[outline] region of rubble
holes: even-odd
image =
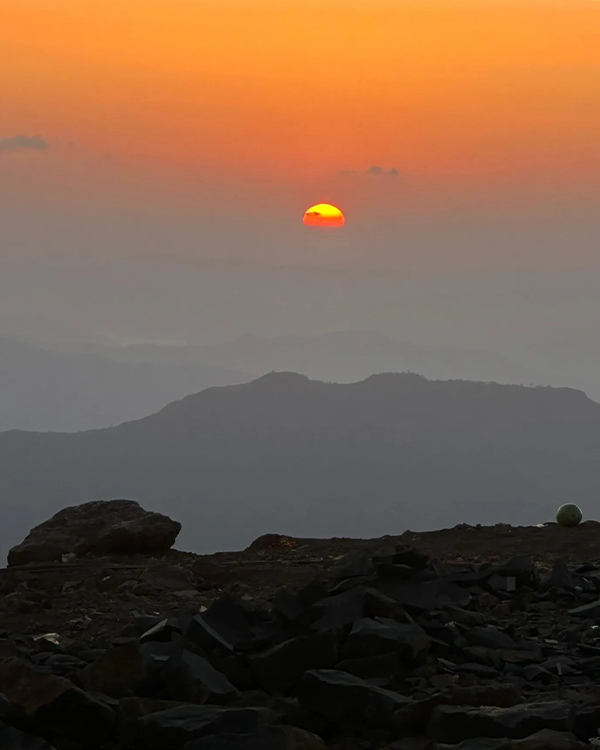
[[[73,559],[39,570],[35,565],[11,566],[0,573],[0,590],[4,603],[0,619],[0,747],[12,750],[379,750],[578,750],[591,746],[600,725],[600,566],[597,561],[537,560],[517,553],[502,559],[434,560],[421,549],[387,540],[379,548],[320,557],[300,539],[295,544],[204,558],[174,551],[161,555]],[[32,614],[13,611],[12,603],[26,599],[36,608]],[[148,594],[132,594],[141,583],[149,585]],[[175,593],[190,590],[185,606]],[[263,584],[272,573],[272,587]]]

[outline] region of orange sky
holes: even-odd
[[[46,185],[59,174],[69,189],[101,190],[109,153],[115,180],[133,168],[155,179],[188,185],[208,174],[232,185],[254,180],[266,186],[335,183],[342,171],[362,172],[375,164],[418,180],[439,180],[440,189],[468,179],[489,188],[507,181],[545,190],[549,184],[584,186],[599,179],[600,159],[600,1],[596,0],[360,0],[255,0],[103,0],[97,3],[65,0],[0,0],[0,139],[20,134],[40,135],[51,144],[47,153],[34,155],[0,154],[0,171],[8,165],[29,188],[35,181],[35,158],[46,159]],[[336,195],[318,195],[311,200],[336,200]]]

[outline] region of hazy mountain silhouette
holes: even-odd
[[[66,353],[48,350],[10,339],[0,338],[0,431],[14,428],[34,430],[73,431],[108,426],[144,416],[160,408],[171,401],[210,386],[243,382],[252,378],[248,374],[229,368],[209,365],[198,362],[190,365],[146,364],[131,362],[118,362],[111,358],[85,353]]]
[[[2,527],[1,551],[21,539],[29,528],[66,505],[94,499],[125,497],[139,500],[146,507],[165,511],[184,524],[178,545],[196,552],[246,546],[257,535],[270,531],[311,536],[369,536],[477,522],[535,523],[551,519],[560,502],[580,502],[586,515],[594,515],[600,484],[600,406],[576,390],[451,381],[432,382],[416,375],[378,375],[354,384],[328,384],[290,373],[273,373],[247,384],[209,389],[174,403],[152,416],[107,429],[75,434],[38,434],[14,431],[0,434],[0,495],[12,528]]]
[[[495,352],[450,346],[430,346],[399,341],[391,337],[368,331],[336,331],[307,337],[294,335],[271,338],[264,338],[248,335],[229,343],[200,346],[165,346],[150,344],[137,344],[106,352],[125,361],[154,363],[191,364],[201,362],[250,372],[257,376],[273,370],[299,372],[313,378],[337,382],[352,382],[363,379],[377,372],[415,372],[434,379],[463,379],[521,384],[548,384],[543,373]]]

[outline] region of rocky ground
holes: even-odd
[[[369,540],[305,540],[267,534],[242,552],[200,556],[173,550],[152,555],[86,552],[57,561],[33,562],[0,570],[0,747],[15,750],[179,750],[322,750],[327,747],[339,750],[443,750],[563,750],[590,747],[600,725],[600,524],[587,522],[572,530],[552,525],[531,528],[458,526],[453,529]]]

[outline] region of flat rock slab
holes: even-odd
[[[524,738],[543,729],[550,729],[560,732],[570,731],[574,724],[576,713],[574,705],[559,701],[516,705],[509,708],[484,707],[476,708],[442,705],[435,708],[432,715],[430,727],[430,736],[436,741],[451,744],[478,737],[520,739]]]
[[[252,708],[226,708],[214,706],[192,706],[188,705],[145,715],[138,719],[136,729],[136,745],[149,750],[177,750],[192,740],[219,733],[248,734],[256,731],[263,725],[268,723],[272,717],[272,713],[266,709]]]
[[[546,729],[522,739],[511,740],[506,738],[498,739],[482,738],[467,740],[457,745],[434,745],[433,750],[584,750],[589,749],[590,745],[579,741],[570,733],[558,732]]]
[[[225,733],[209,736],[186,744],[182,750],[326,750],[326,745],[319,736],[295,727],[283,726],[265,728],[249,734],[239,734]]]
[[[394,713],[410,703],[410,699],[388,690],[376,686],[350,674],[336,670],[308,670],[298,687],[297,694],[301,708],[318,715],[331,724],[353,725],[362,722],[374,727],[383,727],[391,724]]]

